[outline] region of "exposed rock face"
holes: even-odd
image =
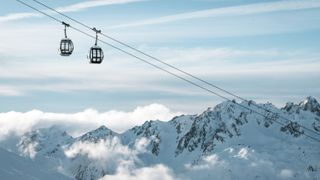
[[[283,109],[287,111],[287,112],[294,113],[300,113],[300,111],[308,111],[313,113],[319,116],[320,118],[320,105],[317,100],[313,97],[308,96],[305,100],[304,100],[299,103],[300,104],[295,104],[291,102],[287,103],[285,107]]]

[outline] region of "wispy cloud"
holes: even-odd
[[[74,12],[84,10],[90,8],[98,7],[101,6],[105,6],[117,4],[123,4],[142,1],[144,0],[90,0],[92,1],[87,1],[74,4],[69,6],[57,8],[56,10],[60,12]]]
[[[56,51],[51,51],[57,47],[56,39],[61,37],[45,39],[46,34],[54,34],[55,29],[51,26],[37,28],[37,31],[33,31],[25,26],[22,33],[19,28],[9,29],[3,28],[0,37],[8,45],[1,48],[4,52],[13,52],[24,56],[16,58],[1,58],[3,63],[0,69],[1,75],[0,86],[5,87],[0,90],[0,97],[28,96],[35,92],[52,93],[97,92],[121,92],[125,93],[140,92],[147,92],[155,94],[170,94],[188,96],[198,96],[203,95],[202,91],[190,89],[187,91],[180,91],[186,84],[178,84],[180,81],[139,62],[135,63],[135,59],[116,53],[109,49],[105,52],[106,60],[104,65],[91,67],[89,69],[87,62],[83,56],[87,50],[85,45],[83,50],[78,46],[77,53],[68,61],[61,61]],[[215,79],[233,76],[237,77],[240,75],[250,77],[265,75],[273,76],[278,75],[285,76],[289,78],[298,73],[302,74],[306,76],[311,73],[319,75],[318,71],[320,63],[317,61],[320,54],[312,50],[290,51],[283,49],[269,49],[263,48],[252,50],[227,47],[192,47],[188,48],[178,47],[158,47],[142,46],[140,49],[162,59],[164,61],[177,66],[195,75],[208,79]],[[44,60],[47,54],[57,55],[55,57]],[[75,39],[81,39],[81,36],[76,35],[71,36]],[[23,43],[19,41],[12,42],[15,39],[24,39]],[[103,74],[117,74],[112,76]],[[33,34],[40,35],[34,38]],[[177,82],[174,86],[172,82]],[[31,44],[28,42],[35,42]]]
[[[185,13],[166,16],[158,18],[144,20],[131,23],[118,25],[111,27],[112,28],[134,27],[138,26],[151,25],[173,22],[177,21],[194,19],[201,18],[213,17],[224,16],[231,16],[246,15],[262,13],[267,13],[281,11],[285,11],[298,10],[305,9],[320,8],[320,1],[316,0],[295,0],[293,1],[283,1],[277,2],[259,3],[244,5],[228,7],[220,8],[216,8],[204,10]]]
[[[24,93],[20,91],[14,87],[10,86],[6,86],[0,85],[0,96],[19,96],[23,94]]]
[[[120,4],[132,3],[134,2],[145,1],[143,0],[92,0],[90,1],[86,1],[70,5],[56,8],[56,10],[63,13],[72,12],[82,11],[90,8],[94,8],[96,7],[113,5]],[[40,17],[42,16],[38,13],[12,13],[14,14],[9,14],[4,16],[0,16],[0,23],[23,19],[35,17]],[[50,13],[52,13],[53,12],[47,11],[45,12]]]
[[[39,17],[40,15],[41,14],[31,13],[13,13],[15,14],[10,14],[3,16],[0,17],[0,23],[5,22],[13,21],[16,20],[28,18],[35,17]]]

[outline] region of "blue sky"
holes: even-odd
[[[246,98],[261,102],[270,101],[280,106],[289,101],[299,101],[310,95],[320,98],[320,92],[320,10],[320,0],[287,1],[195,0],[90,0],[84,1],[40,0],[43,2],[89,25],[98,27],[105,33],[211,82]],[[99,66],[88,64],[86,57],[89,47],[94,44],[93,40],[71,30],[68,31],[69,37],[73,39],[76,49],[70,58],[60,57],[58,53],[59,40],[63,37],[63,27],[47,17],[39,16],[33,11],[15,1],[0,0],[2,4],[0,8],[0,111],[28,111],[34,109],[57,112],[77,112],[90,107],[102,111],[113,109],[128,110],[138,106],[156,103],[162,104],[176,111],[194,113],[200,112],[209,106],[213,106],[222,100],[138,61],[107,46],[102,46],[105,52],[105,61]],[[51,14],[60,19],[64,20],[77,27],[81,27],[55,14]],[[32,0],[23,0],[39,8]]]

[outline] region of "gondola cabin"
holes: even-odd
[[[64,25],[64,37],[60,42],[60,49],[59,47],[60,55],[63,56],[70,56],[72,53],[74,49],[74,46],[72,40],[67,37],[67,27],[70,27],[70,25],[64,22],[61,23]]]
[[[98,46],[94,45],[96,46],[94,46],[90,48],[89,57],[90,63],[95,64],[101,64],[104,58],[104,54],[102,49]]]
[[[63,56],[70,56],[72,53],[74,49],[74,46],[72,40],[68,38],[65,38],[61,40],[60,45],[60,55]]]
[[[96,37],[94,46],[91,47],[89,53],[88,58],[90,62],[90,63],[95,64],[101,64],[104,58],[104,54],[102,48],[101,48],[97,45],[98,39],[98,34],[101,33],[101,30],[97,30],[96,28],[91,29],[96,32]]]

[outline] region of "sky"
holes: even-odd
[[[111,36],[171,64],[245,98],[261,102],[271,102],[278,106],[282,106],[289,101],[298,102],[308,96],[320,97],[320,6],[320,0],[292,0],[288,1],[260,0],[133,0],[39,0],[42,2],[92,27],[96,27]],[[58,51],[59,43],[63,35],[63,26],[47,17],[43,16],[15,1],[0,0],[0,112],[16,111],[25,112],[35,109],[46,112],[75,113],[90,108],[101,112],[113,110],[126,111],[133,111],[140,106],[146,107],[156,103],[162,108],[168,108],[172,115],[176,112],[191,113],[198,113],[224,100],[180,80],[106,45],[100,44],[106,54],[102,65],[90,65],[86,57],[90,47],[94,44],[94,40],[68,28],[68,35],[75,43],[75,51],[71,57],[61,57]],[[47,12],[51,15],[93,35],[94,33],[69,20],[42,7],[31,0],[22,0],[27,3]],[[123,48],[119,45],[101,36],[103,40]],[[137,54],[148,61],[156,63],[152,60]]]

